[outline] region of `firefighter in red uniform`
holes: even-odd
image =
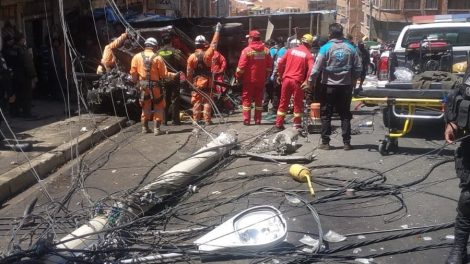
[[[254,116],[255,124],[260,124],[263,109],[262,102],[265,82],[272,70],[272,59],[268,50],[260,39],[260,33],[255,30],[251,30],[247,36],[249,45],[242,52],[239,60],[237,69],[235,74],[237,79],[242,81],[243,87],[242,97],[244,125],[250,125],[252,100],[254,99],[255,105],[255,114]]]
[[[291,97],[293,94],[294,102],[294,127],[301,130],[301,122],[303,110],[304,91],[309,88],[307,82],[314,63],[314,59],[310,51],[311,46],[314,40],[313,36],[309,34],[305,34],[302,38],[300,46],[291,49],[280,59],[278,66],[278,78],[282,83],[280,103],[277,113],[276,124],[275,123],[276,128],[280,130],[284,129],[284,121]]]
[[[195,41],[196,49],[194,53],[189,56],[187,63],[187,80],[194,85],[194,88],[206,94],[212,98],[213,81],[211,69],[212,65],[212,62],[219,38],[220,32],[222,26],[219,22],[216,27],[216,31],[211,42],[210,47],[208,44],[204,36],[200,35],[196,37]],[[208,98],[204,97],[200,92],[193,91],[191,101],[193,105],[193,118],[196,123],[200,121],[204,116],[205,125],[209,125],[212,124],[211,115],[212,108]]]
[[[225,57],[219,52],[215,50],[212,60],[211,71],[214,77],[214,81],[220,82],[224,82],[224,74],[227,65]],[[222,93],[224,88],[219,85],[216,85],[216,92],[218,93]]]

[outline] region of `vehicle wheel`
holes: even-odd
[[[388,155],[387,145],[387,141],[389,140],[385,139],[381,141],[380,141],[378,145],[378,150],[381,155],[384,156]]]
[[[388,138],[388,140],[386,148],[388,153],[393,152],[391,153],[396,153],[398,150],[398,139],[396,138]]]

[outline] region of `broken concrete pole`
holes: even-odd
[[[116,205],[122,210],[126,210],[130,212],[127,216],[131,215],[138,217],[145,213],[156,205],[162,202],[169,196],[177,192],[187,188],[187,186],[200,178],[199,176],[208,170],[216,163],[221,160],[228,151],[235,147],[237,142],[237,136],[235,131],[232,132],[222,133],[219,136],[185,160],[177,164],[162,174],[153,181],[140,189],[127,198],[128,203],[120,203]],[[58,245],[57,248],[68,249],[85,249],[95,244],[99,241],[98,233],[107,227],[110,221],[110,217],[98,216],[76,230],[61,240],[63,243]],[[55,255],[48,255],[43,259],[43,263],[49,264],[66,263],[67,260]],[[134,220],[127,217],[127,221]],[[117,224],[125,224],[122,221]],[[66,256],[66,253],[62,253]]]
[[[283,155],[284,155],[295,152],[296,150],[296,142],[298,138],[299,132],[297,129],[293,128],[288,128],[276,134],[272,141],[272,143],[277,152]]]

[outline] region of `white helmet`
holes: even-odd
[[[155,38],[151,37],[150,37],[146,39],[144,45],[147,46],[156,47],[158,46],[158,42]]]
[[[289,43],[289,48],[294,48],[299,46],[300,45],[300,41],[299,40],[295,38],[296,39],[292,39]]]
[[[207,42],[206,38],[202,35],[198,35],[195,39],[195,44],[198,45],[206,44]]]

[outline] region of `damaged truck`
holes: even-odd
[[[207,36],[212,35],[215,24],[220,21],[223,25],[218,50],[223,54],[227,61],[224,82],[214,84],[224,87],[223,93],[214,95],[214,101],[221,113],[230,114],[234,109],[228,109],[225,103],[228,99],[235,108],[240,104],[241,90],[240,85],[234,85],[234,74],[241,50],[246,46],[246,33],[252,29],[258,29],[268,39],[274,39],[280,37],[287,38],[297,32],[301,34],[309,32],[317,35],[326,34],[328,25],[334,21],[334,12],[323,11],[295,14],[284,14],[243,17],[213,18],[189,18],[166,21],[151,21],[147,20],[131,23],[136,36],[135,41],[129,41],[122,47],[114,51],[117,67],[111,71],[101,75],[90,72],[81,72],[75,73],[79,80],[80,89],[85,97],[89,110],[94,113],[103,113],[112,115],[125,116],[136,121],[140,119],[140,109],[137,90],[127,78],[132,57],[142,50],[143,40],[148,37],[155,37],[160,42],[164,36],[171,36],[173,46],[181,50],[182,56],[176,59],[168,59],[164,58],[170,71],[186,71],[186,59],[194,49],[193,37],[201,34]],[[167,98],[167,100],[179,100],[180,108],[183,114],[191,115],[191,86],[183,79],[177,84],[172,84],[178,90],[176,98]]]

